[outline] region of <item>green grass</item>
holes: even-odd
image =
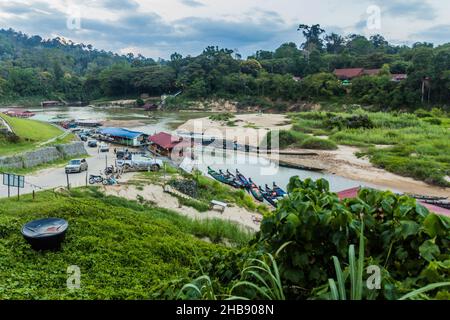
[[[174,168],[167,165],[166,168],[166,181],[172,180],[193,179],[197,179],[198,191],[197,199],[194,201],[182,199],[181,202],[182,204],[193,208],[200,212],[204,212],[208,210],[210,202],[214,200],[222,201],[233,204],[251,211],[258,212],[265,215],[268,211],[267,206],[256,204],[252,197],[243,190],[239,190],[232,188],[206,176],[184,174],[178,171]],[[141,186],[147,183],[163,185],[164,183],[164,172],[162,170],[158,172],[143,172],[139,174],[139,180],[130,181],[132,184]]]
[[[362,153],[369,156],[372,163],[391,172],[410,177],[438,186],[450,186],[444,177],[450,175],[450,118],[444,113],[427,113],[420,117],[415,114],[399,113],[367,112],[360,110],[355,110],[351,113],[305,112],[288,114],[293,122],[292,132],[279,137],[282,143],[301,148],[301,144],[292,141],[304,139],[306,133],[325,135],[329,136],[330,141],[340,145],[348,145],[362,148]],[[369,129],[329,128],[327,120],[335,116],[348,117],[353,115],[367,115],[374,127]],[[386,148],[379,148],[375,145],[389,146]]]
[[[57,194],[48,191],[37,193],[35,201],[28,195],[22,197],[19,204],[16,200],[0,199],[0,252],[1,256],[0,273],[0,299],[148,299],[157,293],[163,282],[187,277],[198,270],[197,262],[199,257],[207,257],[217,254],[224,254],[234,249],[200,240],[199,237],[205,237],[217,242],[227,239],[243,244],[249,237],[237,227],[222,221],[194,221],[170,211],[147,206],[120,198],[104,196],[94,188],[72,190],[70,194]],[[21,226],[29,221],[45,217],[60,217],[69,221],[69,230],[60,252],[34,252],[20,234]],[[81,268],[81,290],[69,291],[66,287],[67,267],[75,264]]]
[[[0,156],[15,154],[36,149],[40,143],[45,142],[53,138],[60,136],[63,132],[62,130],[52,125],[42,122],[33,120],[10,117],[0,113],[0,116],[7,121],[13,129],[15,133],[19,138],[19,142],[10,142],[0,136]],[[72,141],[74,137],[71,133],[63,139],[58,139],[50,144],[65,143]]]
[[[333,141],[311,136],[302,132],[292,129],[290,130],[283,130],[279,132],[279,145],[280,149],[291,148],[313,149],[324,150],[337,150],[337,144]],[[267,141],[271,141],[271,137],[268,137]]]

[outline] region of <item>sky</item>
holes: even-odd
[[[292,42],[299,44],[303,41],[302,34],[296,30],[299,24],[320,24],[328,33],[335,32],[345,35],[356,33],[368,36],[379,33],[392,43],[410,45],[421,40],[440,44],[450,42],[450,1],[441,0],[259,0],[71,0],[0,0],[0,28],[12,28],[30,35],[39,35],[44,38],[63,37],[78,43],[92,44],[95,48],[124,54],[128,53],[141,54],[147,57],[168,59],[174,51],[184,55],[197,55],[207,46],[212,45],[232,49],[245,57],[261,49],[273,50],[283,43]]]

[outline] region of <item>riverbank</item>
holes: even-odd
[[[354,154],[361,152],[359,148],[347,146],[339,146],[338,150],[330,151],[296,149],[291,151],[302,152],[315,152],[318,156],[305,156],[277,155],[267,156],[272,160],[279,160],[290,164],[308,167],[322,168],[326,172],[350,179],[357,180],[385,188],[399,191],[411,194],[418,194],[434,196],[450,197],[450,188],[445,188],[429,185],[424,182],[401,176],[376,167],[371,163],[367,157],[359,158]]]
[[[283,152],[308,153],[314,153],[318,154],[304,156],[300,155],[274,154],[265,157],[275,161],[280,160],[287,164],[324,169],[325,172],[346,178],[363,182],[386,189],[391,189],[401,192],[428,195],[450,197],[450,188],[444,188],[430,185],[424,182],[395,174],[374,166],[367,157],[358,158],[356,154],[361,152],[361,148],[340,145],[337,150],[324,151],[320,150],[306,150],[295,148],[283,150]],[[232,122],[214,121],[209,118],[192,119],[178,127],[178,131],[185,131],[197,134],[205,133],[205,136],[222,137],[227,132],[231,132],[233,137],[237,137],[238,143],[243,144],[250,141],[249,145],[254,146],[261,142],[266,137],[262,134],[271,130],[287,130],[291,128],[290,120],[286,115],[278,114],[244,114],[233,117]]]
[[[260,113],[256,114],[236,114],[233,118],[228,121],[215,121],[207,117],[189,120],[177,128],[178,131],[191,132],[195,134],[203,134],[206,136],[225,138],[231,141],[237,141],[238,144],[249,145],[255,147],[259,145],[265,139],[268,132],[272,130],[289,130],[291,127],[290,121],[285,115],[279,114],[267,114]]]

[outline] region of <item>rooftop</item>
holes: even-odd
[[[107,128],[103,128],[98,131],[102,134],[130,139],[134,139],[140,136],[145,134],[141,132],[133,131],[126,129],[122,128],[111,127]]]

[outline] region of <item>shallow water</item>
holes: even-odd
[[[216,149],[214,153],[210,148],[197,151],[198,161],[198,169],[207,175],[207,171],[208,166],[217,171],[220,169],[226,173],[227,168],[231,173],[235,174],[235,169],[238,169],[245,177],[250,178],[258,185],[264,186],[267,183],[270,187],[274,181],[281,187],[285,189],[289,181],[292,176],[298,176],[302,179],[309,178],[315,179],[323,178],[329,181],[331,191],[336,192],[355,187],[361,186],[376,187],[376,186],[361,182],[326,173],[315,172],[277,166],[274,162],[262,157],[231,151],[227,151]]]
[[[216,170],[230,170],[234,175],[236,167],[247,177],[251,177],[254,182],[262,186],[276,182],[281,188],[286,188],[290,178],[297,175],[304,179],[309,177],[314,179],[325,178],[330,182],[330,187],[332,191],[338,191],[358,186],[374,186],[361,182],[326,173],[321,173],[289,168],[278,167],[275,163],[265,158],[232,151],[225,151],[221,149],[215,149],[215,152],[211,152],[211,148],[197,150],[197,154],[200,158],[198,167],[202,172],[207,173],[207,167],[210,166]],[[172,132],[176,128],[176,124],[180,124],[191,118],[197,118],[206,116],[206,113],[186,112],[149,112],[136,109],[114,108],[72,107],[54,107],[48,108],[36,107],[27,109],[37,114],[32,119],[43,121],[52,121],[76,119],[81,120],[93,120],[97,121],[114,120],[137,120],[145,125],[134,127],[127,127],[127,129],[143,132],[150,135],[163,131]],[[1,108],[0,112],[7,109],[9,108]]]

